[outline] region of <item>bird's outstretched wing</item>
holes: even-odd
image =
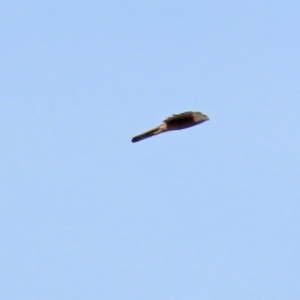
[[[171,121],[184,119],[189,118],[191,118],[193,116],[193,112],[191,111],[186,111],[188,112],[184,112],[179,114],[174,114],[170,117],[166,118],[168,119],[163,120],[163,122],[167,123]]]

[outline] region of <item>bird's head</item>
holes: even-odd
[[[208,121],[209,119],[207,115],[203,114],[200,112],[196,112],[195,119],[196,121],[200,123],[201,122]]]

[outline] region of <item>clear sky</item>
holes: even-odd
[[[300,299],[300,25],[300,1],[212,1],[46,1],[2,0],[0,6],[0,83],[1,168],[0,178],[0,298],[7,300],[86,300],[220,300],[295,300]],[[130,141],[133,136],[158,125],[169,115],[189,110],[200,111],[210,116],[210,121],[186,130],[167,133],[134,144]]]

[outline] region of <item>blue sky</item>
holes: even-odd
[[[300,2],[296,1],[19,1],[1,1],[0,112],[1,139],[0,198],[0,299],[52,299],[151,300],[242,299],[300,299],[300,293],[300,191],[300,117],[300,70]],[[135,144],[130,143],[131,137],[160,124],[169,115],[189,110],[201,111],[210,117],[210,121],[183,131],[167,133]]]

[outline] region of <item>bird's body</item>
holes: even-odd
[[[174,130],[179,130],[191,127],[197,125],[206,121],[210,119],[205,115],[199,112],[195,112],[189,111],[182,113],[178,114],[174,114],[170,117],[164,120],[163,124],[144,133],[136,136],[132,138],[132,142],[137,142],[144,139],[148,138],[161,133]]]

